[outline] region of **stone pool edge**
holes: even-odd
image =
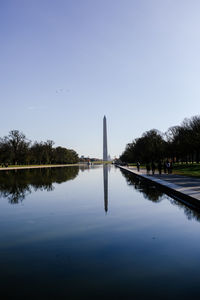
[[[134,176],[139,177],[145,180],[155,184],[162,188],[165,191],[167,191],[179,201],[185,203],[186,205],[191,207],[200,209],[200,201],[195,195],[199,197],[200,197],[200,194],[196,191],[192,189],[188,190],[184,189],[184,187],[156,178],[150,175],[142,174],[134,170],[127,168],[129,167],[120,166],[118,165],[119,168],[133,174]]]

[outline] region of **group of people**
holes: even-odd
[[[146,168],[147,174],[150,174],[150,171],[152,171],[152,175],[156,174],[155,173],[155,171],[157,168],[160,175],[162,174],[162,170],[165,174],[171,174],[173,169],[173,163],[168,160],[165,161],[159,161],[156,165],[153,161],[150,163],[146,163]],[[139,173],[140,169],[140,162],[138,161],[136,165],[137,166],[137,170]]]
[[[8,163],[2,163],[1,166],[4,167],[8,167]]]

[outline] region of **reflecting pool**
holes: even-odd
[[[200,261],[200,213],[187,207],[155,187],[115,167],[109,165],[104,166],[53,168],[10,171],[0,171],[0,283],[2,299],[12,299],[17,296],[29,299],[177,299],[199,299]]]

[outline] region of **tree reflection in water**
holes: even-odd
[[[175,205],[179,207],[184,210],[185,215],[186,215],[188,220],[190,220],[194,219],[200,222],[200,208],[196,207],[198,208],[191,208],[189,207],[185,204],[173,198],[172,194],[169,198],[168,196],[168,198],[171,204]]]
[[[18,170],[0,171],[0,196],[8,199],[9,203],[16,204],[23,201],[27,195],[33,191],[41,190],[52,191],[54,188],[53,183],[57,183],[59,184],[66,181],[74,179],[78,175],[79,167],[66,167],[62,168],[44,168],[38,169]]]
[[[132,174],[121,169],[121,171],[123,175],[126,179],[128,185],[133,185],[135,189],[142,193],[144,197],[145,198],[152,201],[153,202],[160,202],[162,199],[164,195],[162,191],[158,190],[154,185],[149,184],[145,181],[133,175]]]
[[[184,211],[185,214],[188,220],[190,220],[194,219],[198,221],[200,221],[200,208],[198,207],[194,208],[188,207],[190,206],[189,202],[187,207],[187,203],[183,203],[181,199],[177,200],[179,198],[177,198],[173,195],[165,190],[162,193],[162,189],[147,182],[147,181],[140,178],[132,174],[121,169],[120,169],[122,174],[126,179],[128,185],[133,185],[135,189],[142,193],[143,193],[144,198],[145,198],[154,202],[159,203],[162,199],[167,198],[170,202],[172,205],[176,205],[177,206]]]

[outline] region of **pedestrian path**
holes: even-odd
[[[187,177],[185,176],[173,174],[163,174],[159,175],[158,173],[153,174],[147,174],[145,169],[140,169],[139,173],[135,167],[129,167],[119,166],[120,168],[125,170],[145,179],[161,186],[166,189],[171,191],[172,192],[177,196],[187,200],[188,201],[192,204],[200,206],[200,179],[198,178]]]

